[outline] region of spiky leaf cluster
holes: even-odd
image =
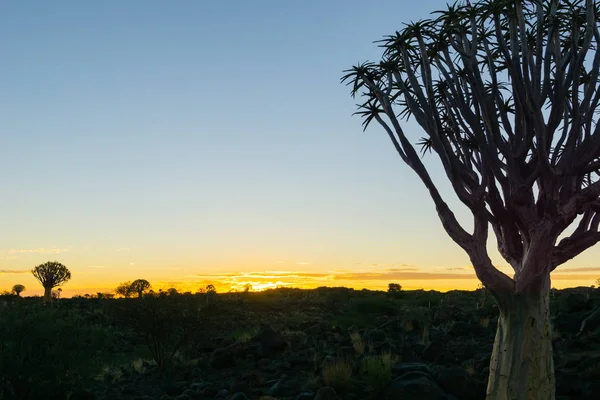
[[[485,0],[472,5],[455,3],[446,10],[433,13],[433,18],[407,24],[405,28],[378,41],[384,52],[380,62],[366,62],[348,70],[342,80],[350,86],[352,95],[364,99],[357,107],[365,128],[375,120],[385,129],[402,159],[417,173],[432,195],[445,228],[453,239],[465,249],[471,249],[475,237],[461,228],[439,193],[414,147],[414,142],[421,146],[423,154],[431,152],[437,155],[459,199],[470,208],[484,235],[489,222],[494,229],[502,256],[518,269],[533,240],[532,231],[546,221],[553,221],[550,235],[557,237],[580,215],[582,221],[573,235],[556,246],[550,270],[599,241],[600,196],[600,126],[596,122],[600,93],[598,82],[600,67],[598,16],[600,9],[598,2],[591,0]],[[400,122],[409,119],[416,121],[425,132],[421,139],[407,137]]]
[[[53,288],[67,282],[71,277],[70,271],[61,263],[55,261],[53,262],[49,262],[36,266],[32,271],[33,276],[41,283],[44,288]]]

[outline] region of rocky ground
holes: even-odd
[[[322,289],[318,291],[291,291],[270,295],[262,294],[219,298],[213,304],[203,305],[202,323],[169,363],[159,367],[152,357],[138,358],[103,368],[100,373],[82,380],[69,399],[139,399],[308,400],[363,399],[484,400],[489,361],[496,328],[497,309],[484,292],[402,292],[392,295],[343,289]],[[558,399],[597,399],[600,392],[600,331],[591,323],[579,334],[581,324],[600,304],[600,291],[587,288],[552,291],[554,349]],[[113,351],[120,351],[143,338],[143,331],[122,329],[121,341]],[[178,325],[170,321],[174,330]]]

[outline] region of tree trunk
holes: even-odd
[[[494,345],[490,363],[490,372],[486,400],[555,400],[555,387],[554,370],[549,308],[550,275],[541,278],[539,284],[535,285],[526,292],[518,295],[510,294],[500,302],[500,313]]]
[[[47,304],[51,302],[51,293],[52,287],[44,287],[44,303],[48,303]]]

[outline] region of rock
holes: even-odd
[[[231,396],[232,397],[228,400],[248,400],[248,398],[246,394],[242,392],[238,392]]]
[[[221,369],[226,368],[231,368],[235,366],[235,355],[231,348],[222,348],[220,349],[216,349],[212,354],[209,362],[209,366],[213,368]]]
[[[285,378],[279,380],[268,389],[267,395],[275,397],[285,397],[292,396],[300,391],[305,381],[299,378]]]
[[[587,382],[583,384],[582,397],[581,395],[582,400],[594,400],[598,398],[598,393],[600,393],[600,382],[596,381],[597,382]]]
[[[463,361],[472,360],[478,351],[481,350],[482,346],[472,341],[457,341],[459,342],[454,342],[452,346],[448,346],[449,348],[449,352],[459,361]]]
[[[293,366],[312,367],[314,363],[313,359],[311,357],[302,355],[291,355],[286,358],[286,360]]]
[[[586,334],[594,331],[600,327],[600,307],[585,317],[581,323],[578,335]]]
[[[375,343],[383,342],[387,339],[387,335],[384,331],[377,329],[373,329],[375,330],[368,331],[365,335],[365,341]]]
[[[384,390],[383,398],[387,400],[408,399],[431,400],[447,400],[451,399],[429,375],[422,372],[413,371],[407,373],[396,379]]]
[[[229,389],[231,393],[244,392],[242,393],[247,394],[250,388],[247,382],[239,380],[235,381],[231,384]]]
[[[305,329],[305,331],[304,331],[306,334],[315,336],[320,334],[322,330],[320,324],[315,324]]]
[[[581,396],[582,388],[582,383],[577,374],[569,371],[566,371],[562,368],[557,368],[555,372],[556,388],[556,395],[567,396],[570,398],[577,398]]]
[[[423,351],[423,360],[429,362],[437,364],[455,363],[455,358],[448,349],[447,343],[443,342],[439,342],[431,342]]]
[[[445,393],[450,394],[461,400],[477,400],[484,399],[486,395],[486,381],[477,382],[467,374],[464,368],[458,367],[447,367],[437,366],[432,369],[435,380]]]
[[[471,337],[473,334],[473,328],[468,325],[467,323],[460,321],[458,321],[453,324],[449,330],[448,335],[453,338],[467,337]]]
[[[200,391],[205,389],[206,387],[211,386],[211,383],[205,382],[195,382],[190,385],[190,389],[197,391]]]
[[[587,309],[588,300],[585,294],[581,293],[569,293],[564,300],[564,304],[563,306],[566,313],[573,313],[582,311]]]
[[[392,366],[392,374],[395,376],[400,376],[405,374],[409,372],[415,371],[422,372],[429,375],[433,378],[433,372],[429,365],[422,363],[415,362],[413,363],[397,363]]]
[[[259,343],[263,357],[271,357],[276,355],[284,350],[287,346],[287,342],[283,336],[279,333],[275,331],[270,327],[268,325],[262,324],[260,329],[256,336],[251,340],[252,342]]]
[[[314,400],[340,400],[340,397],[339,397],[334,389],[330,387],[326,386],[319,389],[317,393],[314,398]]]
[[[85,389],[81,388],[80,388],[76,390],[69,396],[69,400],[95,400],[96,396],[91,392]],[[2,397],[3,392],[0,389],[0,400]]]
[[[226,389],[220,389],[222,390],[218,391],[215,397],[215,399],[225,399],[228,397],[229,393],[230,392]]]
[[[315,393],[313,392],[302,392],[296,396],[295,400],[313,400],[315,396]]]
[[[576,334],[581,330],[582,322],[589,315],[589,311],[580,311],[576,313],[566,314],[560,314],[554,318],[553,323],[554,329],[563,334]],[[600,317],[600,312],[598,316]]]

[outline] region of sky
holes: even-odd
[[[378,59],[382,51],[372,42],[446,5],[444,1],[373,0],[369,4],[356,0],[270,0],[172,1],[140,0],[89,2],[24,0],[0,3],[0,253],[0,292],[19,282],[27,287],[25,294],[41,294],[41,287],[29,273],[35,265],[56,260],[70,268],[73,277],[63,288],[63,296],[112,290],[120,282],[145,278],[156,288],[176,287],[193,291],[211,282],[222,292],[250,282],[256,290],[279,285],[301,287],[334,286],[380,289],[395,281],[408,289],[471,289],[477,286],[467,255],[445,235],[426,190],[395,152],[384,132],[374,125],[364,133],[353,101],[340,79],[346,69],[359,62]],[[553,287],[591,285],[600,276],[599,249],[594,247],[553,274]],[[459,216],[469,226],[468,214],[449,197]],[[409,122],[405,126],[416,141],[421,135],[417,126]],[[507,273],[506,263],[492,250],[493,261]],[[439,181],[443,193],[449,196],[449,184]],[[432,165],[433,175],[442,176],[440,166]]]

